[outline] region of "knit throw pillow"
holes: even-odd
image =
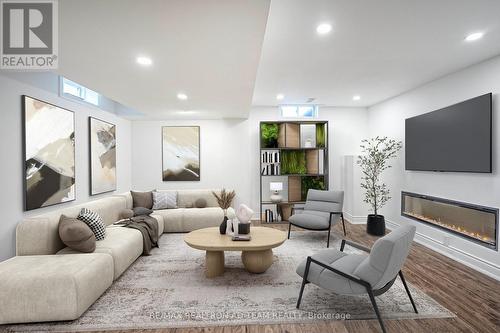
[[[106,228],[101,216],[94,212],[86,208],[82,208],[77,218],[77,219],[82,221],[86,223],[95,235],[97,241],[104,240],[106,236]]]
[[[154,191],[153,194],[153,210],[164,209],[173,209],[177,208],[177,192],[175,191]]]

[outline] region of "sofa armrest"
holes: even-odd
[[[28,218],[19,223],[16,228],[16,255],[20,256],[31,255],[45,255],[54,254],[65,247],[59,236],[58,229],[58,223],[54,223],[50,218],[39,218]]]

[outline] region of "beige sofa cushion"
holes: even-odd
[[[224,214],[221,208],[217,207],[209,207],[205,208],[183,208],[159,210],[155,211],[155,215],[159,215],[163,217],[164,225],[164,232],[188,232],[202,228],[219,226],[222,222]],[[233,208],[228,208],[228,217],[233,218],[235,215]]]
[[[57,255],[33,256],[18,256],[0,263],[0,279],[1,283],[0,294],[0,324],[69,320],[73,320],[81,316],[100,296],[113,282],[113,259],[108,254],[99,254]]]
[[[89,202],[56,210],[25,219],[17,225],[16,232],[16,255],[35,255],[54,254],[61,249],[65,247],[60,238],[58,233],[59,217],[63,214],[69,217],[77,217],[81,209],[85,207],[95,212],[101,216],[106,225],[110,225],[118,220],[120,211],[126,207],[126,200],[124,197],[112,196]]]
[[[220,189],[215,190],[177,190],[177,203],[179,208],[193,207],[197,199],[205,199],[207,204],[206,207],[219,207],[216,198],[213,196],[212,191],[220,192]]]
[[[143,248],[143,243],[142,234],[137,230],[129,228],[117,226],[111,226],[107,228],[107,236],[104,240],[96,242],[96,249],[94,253],[105,253],[111,255],[113,259],[114,273],[114,278],[115,280],[141,255]],[[58,252],[57,254],[69,254],[82,253],[67,247]]]
[[[187,208],[176,208],[178,209],[173,209],[155,210],[154,215],[162,216],[164,227],[163,232],[185,232],[183,225],[183,218],[184,212]]]
[[[164,224],[163,217],[160,215],[154,213],[150,215],[150,216],[156,219],[158,223],[158,237],[159,239],[164,231]]]

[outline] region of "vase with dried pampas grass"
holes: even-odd
[[[227,191],[227,190],[223,188],[219,193],[212,191],[212,193],[215,197],[220,207],[223,211],[224,213],[224,217],[222,222],[219,228],[220,234],[225,234],[226,232],[228,218],[227,215],[227,211],[228,209],[231,205],[234,198],[236,194],[235,191]]]

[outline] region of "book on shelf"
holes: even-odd
[[[263,151],[261,155],[261,159],[262,163],[280,163],[280,155],[279,151]]]
[[[265,164],[264,166],[263,164],[261,171],[261,175],[266,176],[271,176],[276,175],[276,176],[280,175],[280,165],[278,164]]]

